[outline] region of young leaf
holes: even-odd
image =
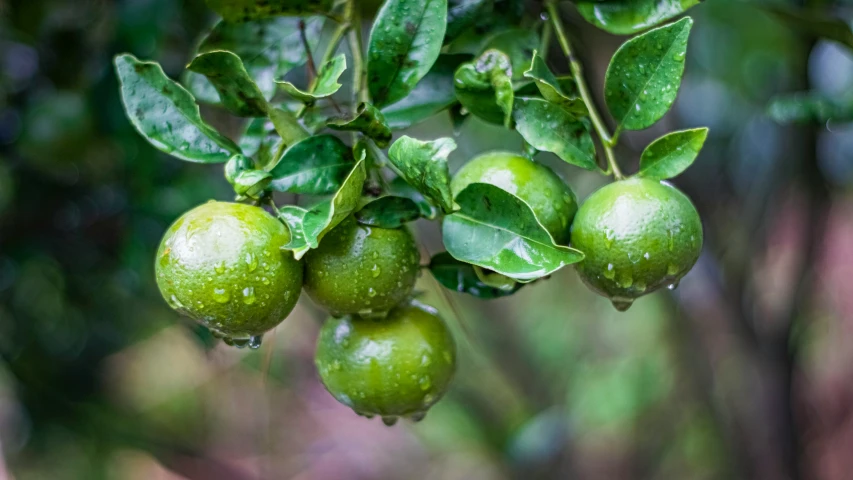
[[[447,12],[447,0],[386,0],[376,17],[370,36],[367,55],[368,83],[369,91],[374,104],[380,107],[391,104],[405,97],[426,74],[438,58],[445,33]]]
[[[566,162],[588,170],[597,170],[595,147],[587,125],[560,107],[543,99],[533,98],[518,98],[515,103],[514,118],[517,130],[527,142],[538,150],[552,152]]]
[[[649,145],[642,153],[640,163],[640,169],[637,175],[641,177],[662,180],[674,177],[680,174],[690,166],[698,155],[707,137],[708,129],[703,127],[695,129],[672,132],[657,139]]]
[[[382,109],[383,114],[390,128],[395,129],[402,129],[407,128],[432,116],[452,105],[456,100],[453,81],[453,74],[460,64],[471,59],[470,55],[441,55],[427,74],[406,97],[399,101]]]
[[[576,96],[572,96],[568,95],[561,86],[560,82],[547,66],[543,58],[534,51],[529,69],[523,73],[523,77],[533,80],[538,90],[544,99],[561,107],[574,115],[587,115],[588,111],[582,99]],[[570,79],[568,80],[574,83],[574,80]]]
[[[488,50],[474,62],[461,65],[454,75],[454,84],[456,96],[462,105],[471,113],[489,122],[509,126],[511,122],[514,97],[512,81],[512,69],[509,58],[504,54],[496,50]]]
[[[279,17],[242,23],[219,22],[199,45],[198,54],[216,51],[231,51],[242,59],[244,67],[268,101],[272,98],[276,88],[275,78],[281,78],[292,69],[307,62],[307,55],[300,38],[299,23],[302,19]],[[183,81],[198,100],[210,103],[219,103],[218,95],[208,79],[189,70]],[[317,48],[324,19],[317,17],[305,18],[305,33],[312,51]]]
[[[270,171],[273,179],[271,186],[273,190],[292,193],[321,195],[331,193],[339,189],[350,173],[354,162],[351,151],[340,139],[331,135],[319,135],[307,138],[293,145],[286,150],[279,161]]]
[[[361,209],[354,214],[359,223],[366,225],[384,228],[396,228],[406,223],[414,220],[420,217],[420,208],[414,201],[408,198],[397,196],[384,196],[368,203]]]
[[[296,206],[286,206],[280,209],[279,216],[289,227],[291,234],[291,241],[283,248],[293,251],[295,259],[299,260],[311,249],[317,247],[325,234],[329,232],[357,208],[366,176],[363,158],[355,164],[340,188],[331,199],[322,202],[307,210]]]
[[[332,121],[328,124],[329,128],[342,131],[358,131],[363,133],[374,140],[377,145],[381,148],[386,148],[392,139],[392,133],[390,128],[385,120],[384,115],[372,105],[363,103],[358,106],[356,118]]]
[[[339,77],[346,69],[346,55],[340,54],[322,65],[319,70],[313,90],[309,91],[300,90],[291,83],[286,81],[277,81],[284,91],[293,97],[307,104],[313,104],[316,100],[330,96],[337,92],[342,85],[338,82]]]
[[[549,233],[537,220],[529,206],[517,197],[493,185],[478,183],[472,183],[460,192],[455,199],[461,210],[445,217],[443,227],[443,241],[449,253],[458,260],[483,267],[519,281],[528,282],[550,274],[566,265],[582,261],[583,253],[569,247],[555,245]]]
[[[447,156],[456,148],[456,144],[451,138],[442,138],[432,141],[420,141],[403,135],[389,149],[389,158],[406,182],[438,204],[445,213],[453,210],[453,199],[450,187],[450,178],[447,162]]]
[[[439,283],[450,290],[471,295],[481,299],[491,299],[511,295],[525,284],[516,282],[514,287],[510,290],[489,286],[478,277],[472,265],[455,259],[447,252],[441,252],[432,257],[429,266],[430,271]]]
[[[115,57],[115,64],[120,84],[122,100],[127,115],[138,132],[158,149],[183,160],[202,163],[218,163],[225,162],[233,155],[241,152],[235,143],[219,133],[202,120],[198,106],[189,92],[166,76],[159,64],[152,62],[141,62],[130,54],[124,54]]]
[[[263,94],[244,68],[242,61],[236,54],[226,51],[214,51],[198,55],[187,67],[190,70],[203,75],[211,82],[217,91],[223,106],[236,115],[246,117],[259,117],[267,115],[268,105]]]
[[[529,64],[529,60],[538,47],[540,42],[536,30],[528,28],[512,28],[499,32],[487,40],[482,51],[495,50],[502,52],[509,58],[512,70],[511,79],[517,81],[523,79],[523,73]]]
[[[701,0],[640,0],[618,1],[580,0],[577,3],[578,12],[590,23],[608,32],[619,35],[631,35],[660,24],[681,14],[695,5],[699,4]]]
[[[271,181],[271,177],[270,173],[260,170],[249,169],[238,173],[233,184],[235,193],[240,197],[255,199],[259,199],[269,186]]]
[[[629,40],[620,47],[612,58],[605,77],[605,100],[620,129],[639,130],[647,128],[661,118],[670,108],[676,97],[683,73],[688,37],[693,21],[687,17],[672,24],[652,30]]]
[[[250,121],[239,141],[239,145],[245,155],[253,158],[257,161],[259,168],[264,168],[269,165],[283,144],[281,137],[277,134],[272,122],[266,118],[255,118]]]
[[[420,212],[420,216],[431,220],[436,218],[439,212],[438,208],[422,194],[417,190],[406,182],[402,177],[396,177],[391,182],[389,192],[394,195],[407,198],[413,201],[418,207]]]
[[[308,137],[308,133],[299,123],[295,116],[291,113],[280,108],[271,108],[268,112],[269,117],[276,131],[282,139],[286,145],[292,145]]]
[[[503,275],[473,264],[472,267],[478,279],[486,285],[495,288],[506,291],[512,291],[521,283]]]
[[[334,0],[279,0],[269,1],[247,0],[206,0],[208,7],[223,17],[226,21],[235,22],[241,22],[281,15],[302,15],[310,13],[325,13],[331,10]]]

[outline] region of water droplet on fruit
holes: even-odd
[[[373,277],[373,278],[377,278],[381,273],[381,268],[377,265],[379,264],[374,264],[372,268],[371,269],[371,273]]]
[[[668,236],[668,247],[669,251],[673,251],[674,249],[674,233],[671,229],[667,232]]]
[[[603,273],[606,278],[611,280],[614,279],[615,275],[614,265],[610,262],[607,266],[607,268]]]
[[[226,269],[224,261],[220,261],[215,267],[215,271],[217,274],[221,274],[225,273]]]
[[[615,231],[611,229],[606,229],[605,232],[605,239],[604,243],[606,249],[610,249],[612,247],[614,239],[615,239]]]
[[[667,286],[667,289],[671,291],[675,290],[679,285],[679,281],[677,280]]]
[[[242,290],[243,299],[243,303],[247,305],[251,305],[251,304],[255,303],[256,299],[255,293],[253,287],[249,286]]]
[[[669,263],[667,267],[667,275],[669,276],[673,276],[677,275],[679,271],[678,266],[672,263]]]
[[[213,292],[213,299],[218,303],[224,304],[230,302],[230,295],[227,289],[223,288],[215,288]]]
[[[398,417],[390,416],[383,416],[382,418],[382,422],[387,426],[392,426],[397,423]]]
[[[256,349],[260,348],[262,341],[262,335],[255,335],[257,336],[252,336],[249,338],[248,347],[251,349]]]
[[[616,280],[617,284],[622,288],[630,288],[633,284],[633,277],[630,271],[626,271],[620,274]]]
[[[633,299],[621,297],[613,297],[611,300],[613,307],[617,310],[621,312],[627,311],[631,307],[633,303]]]
[[[421,390],[426,391],[430,389],[431,385],[431,380],[429,377],[425,376],[420,378],[419,383],[418,381]]]
[[[258,261],[255,255],[250,252],[249,251],[246,255],[245,260],[247,264],[249,272],[252,272],[257,269],[258,265]]]
[[[270,280],[266,277],[262,277],[261,280],[261,281],[264,285],[268,285],[270,284]]]
[[[377,294],[377,292],[371,286],[368,290],[368,296],[371,297],[371,298],[376,296]]]

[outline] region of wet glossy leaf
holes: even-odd
[[[227,161],[224,167],[224,175],[226,179],[230,184],[235,185],[237,177],[241,172],[254,169],[255,166],[252,160],[246,156],[241,154],[236,154]]]
[[[583,260],[583,253],[569,247],[555,245],[547,231],[537,220],[531,209],[521,200],[508,192],[489,184],[472,183],[459,193],[455,200],[461,210],[445,217],[443,227],[443,241],[449,253],[458,260],[480,266],[522,282],[527,282],[550,274],[562,267]]]
[[[672,24],[652,30],[629,40],[619,48],[612,58],[605,77],[605,100],[620,129],[639,130],[649,127],[662,117],[670,108],[676,97],[683,73],[688,37],[693,21],[688,17]]]
[[[768,115],[777,122],[784,124],[794,123],[799,124],[824,125],[828,122],[837,122],[842,123],[853,122],[853,102],[838,101],[838,99],[830,98],[821,92],[798,92],[798,93],[780,96],[773,99],[768,108]]]
[[[374,104],[379,107],[391,104],[405,97],[427,73],[438,58],[445,33],[447,12],[447,0],[386,0],[376,17],[370,36],[367,55],[368,83],[369,91]]]
[[[418,206],[421,216],[428,219],[432,219],[436,218],[439,212],[439,208],[417,190],[400,177],[396,177],[390,184],[389,193],[410,199]]]
[[[517,130],[527,142],[538,150],[552,152],[566,162],[588,170],[597,170],[595,147],[587,124],[557,105],[546,100],[535,98],[518,98],[515,103],[514,118]]]
[[[346,131],[358,131],[363,133],[372,139],[381,148],[386,148],[392,139],[392,132],[385,119],[384,115],[376,108],[372,105],[364,103],[359,105],[355,118],[349,119],[329,121],[328,127],[335,130]]]
[[[577,115],[587,115],[588,111],[582,99],[576,94],[574,82],[571,78],[565,79],[567,81],[562,82],[553,74],[546,64],[544,60],[538,53],[534,52],[529,68],[523,73],[523,77],[533,80],[536,87],[544,99],[550,102],[558,105],[566,110],[570,113]],[[570,85],[574,89],[567,91],[563,87],[562,83]]]
[[[359,223],[366,225],[387,228],[396,228],[406,223],[414,220],[420,217],[420,208],[414,201],[408,198],[399,196],[384,196],[370,202],[357,212],[356,211],[355,216]]]
[[[304,209],[297,206],[284,206],[279,211],[279,216],[289,227],[291,234],[291,241],[283,248],[293,251],[295,259],[299,260],[311,249],[317,247],[325,234],[329,232],[357,208],[366,176],[363,158],[354,165],[340,188],[331,199],[323,201],[309,209]]]
[[[428,73],[405,98],[381,110],[389,126],[393,129],[405,129],[434,115],[455,103],[456,97],[454,92],[453,75],[457,67],[462,63],[472,58],[468,55],[441,55]]]
[[[508,56],[496,50],[489,50],[473,62],[463,64],[456,70],[454,77],[454,87],[457,98],[465,109],[475,116],[492,123],[509,126],[512,118],[512,108],[514,100],[514,93],[511,79],[512,75],[512,69]]]
[[[346,69],[346,55],[340,54],[322,65],[319,69],[313,90],[309,91],[300,90],[291,83],[286,81],[281,81],[277,82],[282,88],[286,92],[293,97],[307,104],[313,104],[316,100],[330,96],[337,92],[342,85],[338,82],[339,77]]]
[[[201,54],[186,67],[191,71],[204,75],[216,89],[223,106],[236,115],[247,117],[257,117],[266,116],[268,105],[263,94],[245,69],[241,60],[236,54],[226,51],[215,51]]]
[[[351,171],[354,161],[351,151],[340,139],[331,135],[320,135],[307,138],[293,145],[286,150],[279,161],[270,171],[273,177],[271,188],[277,191],[304,194],[311,194],[320,195],[332,193],[339,189]]]
[[[239,145],[244,154],[255,159],[260,167],[266,167],[276,156],[283,144],[281,137],[277,133],[272,122],[266,118],[255,118],[248,123],[245,132],[240,138]]]
[[[672,132],[657,139],[653,142],[643,151],[640,162],[640,169],[637,175],[641,177],[662,180],[674,177],[680,174],[692,164],[701,150],[707,137],[708,129],[703,127],[695,129]]]
[[[447,26],[444,41],[445,44],[450,43],[465,31],[484,19],[489,17],[493,9],[494,0],[448,0]]]
[[[448,252],[441,252],[432,257],[429,268],[436,280],[444,287],[457,292],[464,293],[483,299],[497,298],[510,295],[520,288],[525,284],[515,283],[514,289],[509,290],[492,287],[484,283],[476,274],[473,265],[454,259]]]
[[[450,212],[453,208],[453,200],[450,188],[450,178],[447,162],[447,158],[452,151],[456,149],[456,144],[451,138],[442,138],[432,141],[421,141],[403,135],[389,149],[389,158],[406,182],[439,205],[446,212]]]
[[[219,133],[201,119],[198,106],[189,92],[166,76],[159,64],[152,62],[142,62],[127,53],[114,58],[120,85],[122,100],[127,115],[138,132],[158,149],[183,160],[202,163],[216,163],[225,162],[240,150],[234,142]]]
[[[514,28],[499,32],[487,40],[482,51],[495,50],[502,52],[509,58],[512,69],[512,78],[515,82],[524,78],[523,74],[530,64],[530,60],[533,54],[539,46],[539,38],[535,29],[525,28]]]
[[[206,0],[207,6],[228,21],[233,22],[240,22],[284,15],[292,16],[313,13],[325,13],[331,10],[334,0]]]
[[[260,170],[249,169],[238,173],[233,184],[235,192],[238,196],[253,199],[259,199],[271,183],[272,177],[270,173]]]
[[[615,1],[581,0],[576,3],[579,11],[586,20],[597,27],[614,34],[633,34],[660,24],[681,14],[695,5],[699,4],[701,0],[621,0]]]
[[[492,271],[476,265],[474,265],[473,268],[476,275],[481,282],[491,287],[506,291],[513,291],[520,283],[504,275]]]
[[[290,70],[306,62],[307,57],[301,41],[298,27],[300,18],[293,18],[278,17],[270,19],[241,23],[219,22],[199,45],[198,54],[221,50],[233,52],[240,57],[246,70],[262,92],[266,100],[270,100],[276,90],[275,79],[283,77]],[[210,103],[219,103],[218,95],[208,79],[189,70],[183,81],[198,100]],[[306,36],[313,51],[317,48],[323,23],[322,17],[305,18]]]
[[[291,145],[308,137],[308,132],[301,126],[296,118],[291,112],[278,108],[271,108],[268,113],[270,119],[276,131],[282,139],[287,145]]]

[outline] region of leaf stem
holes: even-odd
[[[353,112],[356,112],[359,104],[368,101],[367,85],[366,80],[366,67],[363,56],[363,51],[361,26],[361,19],[357,9],[353,8],[351,19],[352,28],[348,31],[348,43],[350,47],[353,63],[353,93],[354,97]],[[353,4],[353,0],[350,0],[349,4]]]
[[[613,148],[618,138],[610,134],[597,109],[585,80],[581,63],[574,54],[566,33],[556,5],[556,0],[549,0],[546,4],[549,17],[560,45],[569,63],[571,73],[574,79],[581,97],[589,112],[590,119],[603,147],[608,164],[607,174],[611,172],[618,181],[624,178],[614,155]]]

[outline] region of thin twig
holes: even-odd
[[[307,58],[307,72],[309,83],[313,83],[317,75],[317,70],[313,58],[312,52],[305,31],[305,21],[300,18],[299,25],[300,38]]]

